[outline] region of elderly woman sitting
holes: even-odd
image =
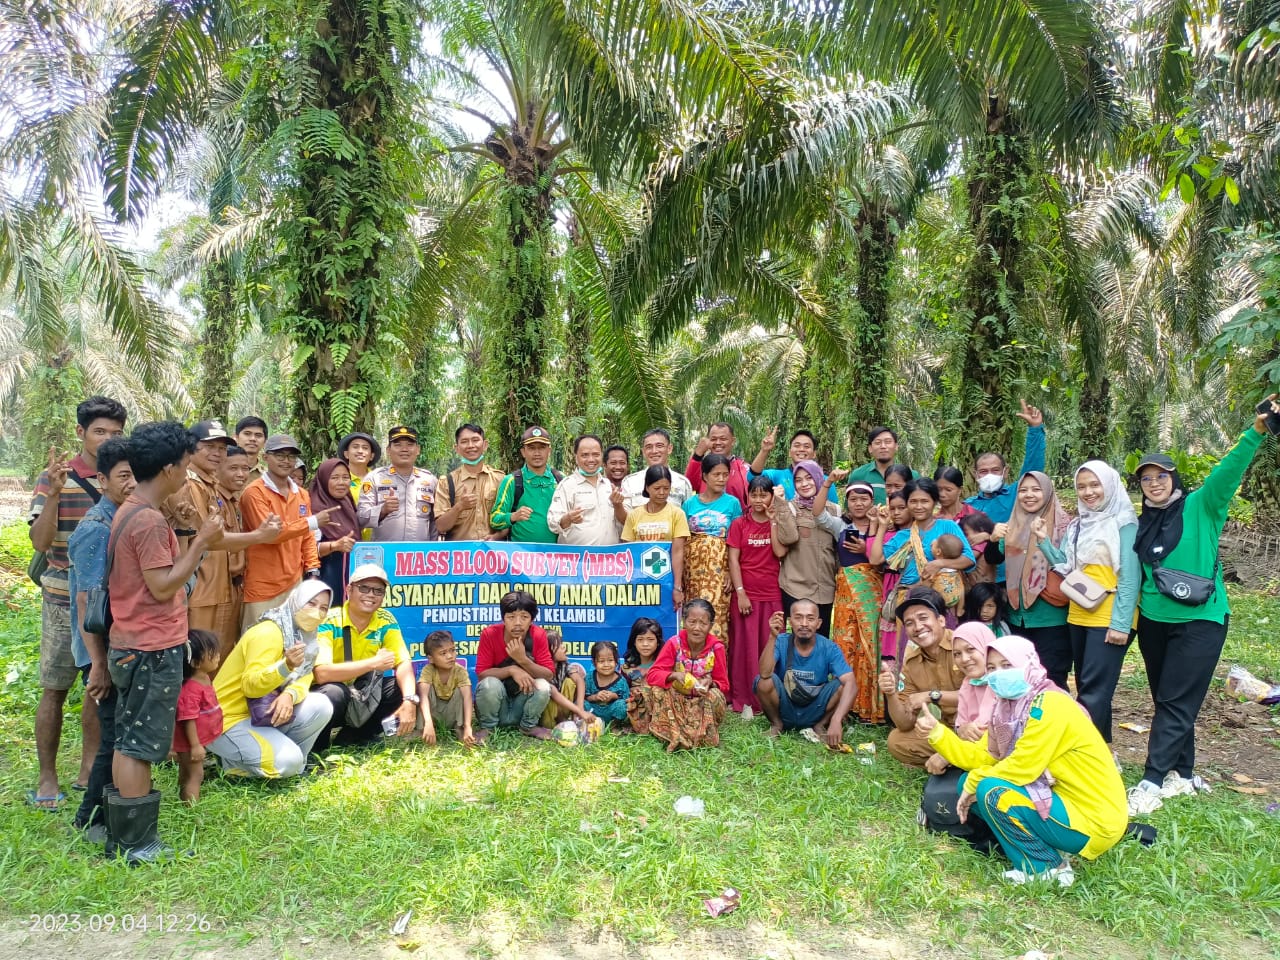
[[[215,692],[224,714],[224,731],[207,749],[221,759],[225,771],[246,776],[276,778],[299,775],[304,771],[311,748],[332,715],[332,706],[324,696],[310,691],[312,670],[318,650],[317,629],[327,614],[331,595],[329,588],[323,581],[306,580],[297,586],[283,604],[270,610],[246,632],[224,662],[215,680]]]

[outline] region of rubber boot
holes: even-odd
[[[145,796],[137,798],[123,798],[118,793],[104,794],[107,804],[107,818],[108,828],[115,846],[114,855],[123,857],[131,867],[144,863],[155,863],[174,858],[173,848],[161,842],[158,836],[158,822],[162,793],[154,790]]]
[[[118,791],[112,784],[104,785],[102,801],[103,822],[99,825],[93,825],[85,831],[86,839],[90,838],[89,830],[94,830],[96,826],[101,826],[102,841],[104,845],[104,852],[107,857],[114,859],[117,853],[117,845],[111,833],[108,811],[112,797],[118,797]],[[93,839],[96,843],[96,833]]]

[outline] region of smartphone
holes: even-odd
[[[1280,414],[1272,409],[1272,401],[1268,399],[1258,404],[1255,409],[1258,414],[1262,414],[1266,416],[1265,425],[1268,432],[1273,435],[1280,435]]]

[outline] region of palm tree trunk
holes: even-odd
[[[202,375],[196,399],[196,414],[199,419],[227,419],[229,414],[235,353],[239,343],[240,327],[236,313],[234,280],[230,266],[226,261],[216,261],[202,270],[201,285],[205,314],[198,351]]]
[[[1014,438],[1012,411],[1022,375],[1021,357],[1012,343],[1017,322],[1016,307],[1022,296],[1022,279],[1018,271],[1020,209],[1026,198],[1029,169],[1025,147],[1006,105],[992,97],[988,114],[988,134],[973,155],[968,176],[969,224],[976,248],[966,279],[966,309],[971,320],[961,371],[960,400],[956,423],[961,432],[950,445],[959,463],[972,463],[979,453],[990,450],[1008,454]]]
[[[566,294],[567,303],[566,358],[566,372],[568,377],[566,415],[567,419],[587,422],[589,409],[592,359],[591,349],[594,322],[588,307],[577,294],[572,283],[573,274],[571,270],[568,274],[570,280]],[[584,242],[575,216],[570,218],[568,227],[569,241],[575,251],[580,250]]]
[[[500,217],[505,241],[500,252],[494,300],[494,316],[486,340],[488,379],[498,397],[495,435],[498,440],[498,455],[506,464],[519,462],[520,436],[526,425],[545,422],[545,407],[542,380],[546,355],[546,326],[553,287],[552,214],[549,182],[529,184],[509,183],[504,187]],[[570,353],[578,348],[578,331],[570,330],[568,342]]]
[[[72,453],[77,449],[73,431],[76,405],[84,398],[84,378],[69,348],[63,348],[34,370],[22,387],[22,433],[24,445],[24,459],[29,481],[33,481],[48,464],[50,446],[64,453]]]
[[[287,230],[286,245],[294,257],[297,282],[296,314],[284,321],[302,357],[292,384],[292,423],[306,455],[315,457],[332,452],[339,437],[353,428],[372,429],[389,380],[390,358],[377,359],[384,349],[379,337],[380,326],[396,308],[383,269],[390,238],[404,233],[405,205],[393,148],[407,134],[402,83],[414,33],[408,27],[407,8],[394,5],[353,5],[332,0],[304,43],[304,56],[314,77],[303,109],[312,123],[337,121],[343,137],[309,135],[305,150],[299,143],[295,200],[298,215]]]
[[[857,310],[851,315],[853,355],[856,359],[850,372],[852,384],[850,396],[854,417],[855,434],[862,435],[873,426],[885,424],[888,419],[889,368],[890,364],[890,273],[896,252],[897,235],[891,215],[880,207],[867,205],[859,218],[856,240],[858,268],[856,294]],[[853,449],[861,449],[855,438]]]

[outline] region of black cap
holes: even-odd
[[[900,618],[906,610],[915,605],[924,605],[939,617],[944,617],[946,612],[945,602],[943,604],[941,595],[930,587],[912,589],[901,603],[896,607],[895,616]]]
[[[418,441],[418,434],[411,427],[403,425],[392,426],[388,436],[388,443],[392,443],[400,439],[407,439],[417,443]]]
[[[227,432],[223,424],[220,420],[215,419],[196,422],[189,430],[190,434],[198,441],[217,440],[225,440],[230,445],[234,440]]]
[[[1158,453],[1152,453],[1143,456],[1134,468],[1133,475],[1137,476],[1144,467],[1150,465],[1154,465],[1159,467],[1172,473],[1176,471],[1176,466],[1173,460],[1169,456]]]
[[[362,439],[369,443],[372,451],[372,458],[369,466],[376,466],[382,455],[381,445],[369,434],[360,432],[353,432],[343,437],[338,444],[336,454],[339,459],[346,460],[349,444],[356,439]]]

